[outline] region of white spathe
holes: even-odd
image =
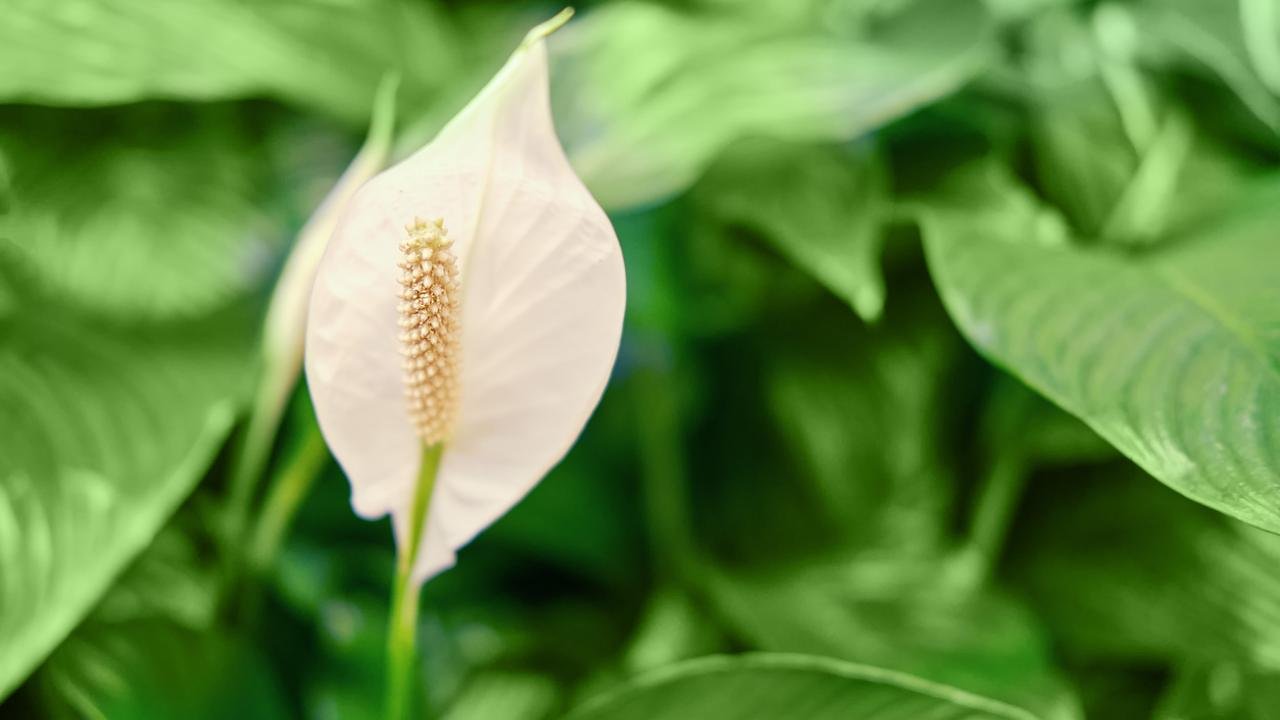
[[[445,445],[413,574],[419,583],[453,564],[456,551],[520,500],[571,447],[602,395],[618,350],[625,302],[625,279],[619,243],[607,217],[571,169],[556,136],[550,111],[544,25],[536,28],[487,86],[426,147],[369,181],[352,200],[326,250],[315,281],[307,327],[306,373],[320,428],[351,483],[353,508],[370,520],[391,513],[398,543],[406,543],[422,447],[411,422],[405,396],[399,335],[399,245],[414,218],[443,218],[459,261],[461,278],[459,401],[451,435]]]

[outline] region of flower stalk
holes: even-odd
[[[414,699],[413,680],[416,663],[416,642],[421,584],[413,579],[413,569],[422,538],[422,533],[444,446],[438,443],[423,447],[422,458],[413,503],[411,524],[407,541],[398,545],[397,570],[392,592],[387,648],[387,720],[405,720],[408,716]]]

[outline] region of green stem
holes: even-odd
[[[421,584],[412,577],[422,538],[422,533],[444,446],[437,444],[424,448],[415,490],[407,538],[398,545],[397,570],[392,594],[387,643],[387,720],[404,720],[408,718],[414,695],[413,677],[416,660],[416,635]]]
[[[1022,453],[1014,450],[996,454],[983,478],[972,506],[969,536],[969,546],[974,558],[974,579],[980,581],[986,578],[997,561],[1028,475],[1027,463]]]
[[[309,492],[328,455],[323,437],[314,424],[308,424],[305,437],[287,461],[281,474],[271,486],[250,542],[249,560],[254,571],[261,571],[272,564],[298,508]]]

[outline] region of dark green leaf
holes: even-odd
[[[961,574],[964,566],[926,558],[867,556],[809,565],[799,564],[773,574],[716,574],[711,581],[713,596],[728,620],[756,648],[769,651],[809,653],[896,670],[984,695],[1036,713],[1038,717],[1067,720],[1082,717],[1078,704],[1050,664],[1046,636],[1033,617],[1018,603],[998,592],[970,590]]]
[[[883,310],[885,290],[879,259],[887,201],[887,178],[879,158],[868,149],[852,150],[834,146],[796,144],[762,138],[734,143],[713,165],[699,185],[698,198],[715,218],[725,224],[748,228],[760,234],[782,254],[846,302],[866,321],[876,320]]]
[[[818,657],[783,654],[762,654],[733,657],[710,657],[676,665],[648,674],[613,692],[597,698],[570,714],[567,720],[684,720],[688,718],[716,718],[720,720],[776,720],[780,718],[803,718],[807,720],[922,718],[937,720],[985,720],[993,718],[1031,720],[1036,716],[998,702],[896,672]]]
[[[1032,591],[1035,602],[1066,651],[1079,657],[1154,661],[1161,658],[1179,658],[1193,662],[1243,662],[1280,671],[1280,585],[1273,570],[1280,561],[1280,536],[1247,526],[1200,507],[1149,481],[1138,469],[1128,466],[1106,472],[1077,471],[1033,496],[1024,531],[1014,542],[1017,573]]]

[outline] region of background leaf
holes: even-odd
[[[693,717],[711,717],[740,720],[792,717],[820,720],[854,717],[875,720],[882,718],[911,717],[964,720],[999,718],[1028,720],[1034,716],[993,701],[889,671],[803,655],[761,654],[742,657],[713,657],[683,663],[643,677],[614,692],[591,702],[567,716],[571,720],[663,720]]]
[[[109,331],[37,297],[25,296],[34,312],[12,313],[0,319],[4,343],[0,350],[0,436],[6,437],[6,451],[0,459],[0,645],[0,695],[6,693],[70,631],[126,565],[144,547],[200,479],[228,433],[236,411],[245,362],[246,323],[243,314],[233,313],[161,331]]]
[[[1082,420],[1162,482],[1196,500],[1258,526],[1280,530],[1280,449],[1272,420],[1280,415],[1280,290],[1268,265],[1256,261],[1277,252],[1275,203],[1267,190],[1206,225],[1186,230],[1140,256],[1074,247],[943,209],[925,214],[923,227],[930,268],[953,319],[976,347]],[[999,188],[975,172],[963,180],[996,195],[1019,191]]]
[[[1066,652],[1074,656],[1146,661],[1170,656],[1194,665],[1231,662],[1280,671],[1280,635],[1273,620],[1280,612],[1280,587],[1270,569],[1280,560],[1280,537],[1201,508],[1151,482],[1132,466],[1106,470],[1076,470],[1054,483],[1038,485],[1018,541],[1015,568]]]
[[[0,80],[0,98],[9,102],[86,106],[128,103],[148,99],[214,100],[268,94],[323,111],[359,126],[367,119],[379,78],[390,69],[402,70],[407,95],[420,101],[424,90],[439,87],[458,55],[437,11],[428,3],[337,3],[318,0],[271,0],[259,3],[224,0],[158,4],[143,0],[18,0],[7,8],[6,21],[0,25],[0,64],[8,70]]]
[[[620,209],[661,200],[689,186],[718,152],[735,139],[756,134],[791,140],[841,140],[855,138],[965,83],[993,53],[989,23],[977,1],[929,0],[907,4],[900,13],[858,26],[843,36],[818,27],[793,28],[732,15],[714,18],[632,1],[601,9],[565,31],[553,48],[559,57],[552,73],[559,79],[553,91],[558,130],[576,170],[604,207]],[[643,51],[657,46],[674,48],[674,52],[654,54]]]
[[[199,113],[175,106],[144,106],[124,111],[95,111],[93,130],[83,130],[84,116],[67,111],[21,111],[0,115],[0,152],[7,161],[12,187],[7,214],[0,215],[0,241],[8,244],[16,261],[26,264],[47,290],[108,316],[135,319],[198,316],[261,284],[283,239],[274,233],[262,201],[269,174],[265,143],[253,139],[250,114],[229,105]],[[78,135],[71,153],[61,139],[73,130]]]
[[[883,311],[885,288],[879,261],[887,203],[888,180],[879,157],[869,148],[850,148],[792,143],[758,138],[735,143],[718,158],[697,187],[702,202],[718,222],[754,230],[791,261],[819,280],[833,293],[845,300],[865,321],[875,321]]]

